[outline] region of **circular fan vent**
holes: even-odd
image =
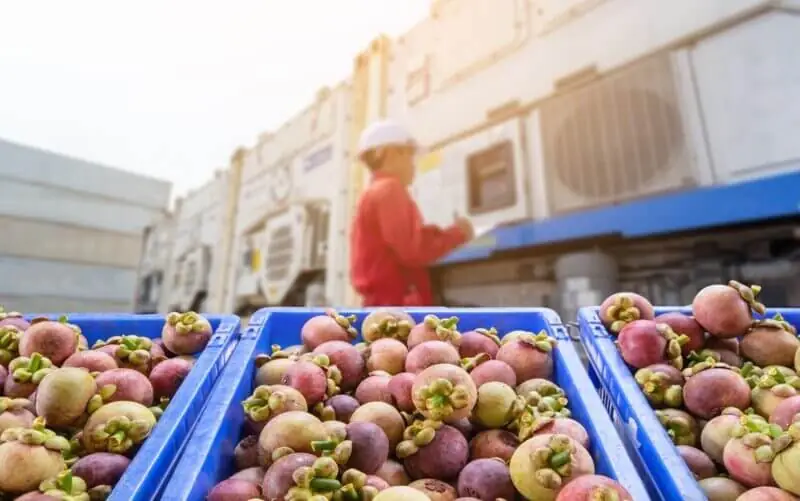
[[[563,185],[579,196],[603,199],[629,198],[669,168],[672,155],[682,151],[683,141],[679,112],[669,99],[662,98],[662,93],[646,89],[632,89],[627,86],[601,85],[564,97],[548,106],[543,121],[555,126],[549,132],[545,145],[548,166]]]

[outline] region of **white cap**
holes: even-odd
[[[385,146],[410,146],[416,148],[417,143],[406,128],[402,125],[392,120],[382,120],[370,124],[362,133],[359,140],[357,153],[360,159],[367,152]]]

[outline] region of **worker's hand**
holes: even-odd
[[[456,217],[454,224],[463,232],[465,236],[467,241],[471,241],[474,237],[474,229],[472,224],[470,220],[466,218],[462,217]]]

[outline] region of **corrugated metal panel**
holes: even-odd
[[[136,268],[139,259],[141,246],[141,236],[109,232],[61,224],[55,224],[41,221],[17,219],[0,216],[0,226],[3,236],[0,240],[0,255],[24,256],[31,258],[49,259],[99,265],[105,265]]]
[[[121,232],[138,234],[162,213],[162,207],[152,208],[131,205],[125,202],[95,197],[89,194],[41,185],[19,182],[6,179],[0,179],[3,195],[0,199],[0,214],[48,221]],[[0,155],[0,166],[5,162]]]
[[[43,296],[17,296],[0,294],[0,304],[8,310],[35,313],[49,313],[54,312],[79,313],[128,312],[132,310],[129,302],[117,301],[89,300]]]
[[[161,209],[167,207],[172,187],[171,183],[53,153],[0,140],[0,177],[7,177],[55,186],[83,193],[88,193],[113,199],[124,200],[137,205],[157,209]]]
[[[65,297],[86,300],[93,300],[131,303],[134,295],[136,278],[136,270],[99,266],[82,265],[36,259],[29,259],[6,256],[0,256],[0,295],[29,296],[48,296]]]

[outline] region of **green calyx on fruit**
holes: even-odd
[[[634,299],[624,294],[619,294],[606,311],[607,317],[615,319],[610,326],[610,330],[615,333],[619,333],[625,325],[641,318],[641,312],[635,305]]]
[[[454,316],[446,319],[441,319],[435,315],[427,315],[424,319],[424,324],[429,328],[435,331],[438,338],[442,341],[449,342],[452,344],[457,345],[460,341],[461,334],[457,330],[459,318]]]
[[[665,339],[667,340],[667,345],[665,351],[669,364],[678,369],[683,369],[682,347],[689,342],[689,337],[685,335],[680,335],[674,332],[672,328],[667,323],[657,323],[656,328],[657,332]]]
[[[167,407],[170,401],[170,397],[161,397],[158,404],[154,406],[148,408],[153,414],[157,420],[160,419]]]
[[[297,354],[291,351],[286,351],[281,348],[281,346],[276,344],[271,346],[271,354],[260,354],[256,356],[255,360],[255,364],[257,368],[259,368],[268,362],[275,359],[294,359],[299,358]]]
[[[136,367],[147,367],[151,361],[151,354],[150,350],[153,344],[151,339],[133,335],[127,335],[123,336],[114,336],[105,341],[98,341],[93,348],[109,345],[117,345],[120,347],[114,352],[115,357]]]
[[[684,377],[689,378],[703,371],[714,368],[719,369],[725,369],[740,373],[739,368],[723,363],[717,362],[713,359],[708,359],[683,370],[682,373]]]
[[[773,366],[765,370],[756,382],[756,387],[764,389],[779,389],[779,393],[775,393],[780,396],[793,396],[795,393],[785,394],[791,391],[790,388],[796,390],[800,389],[800,377],[794,375],[788,374],[777,367]]]
[[[328,457],[333,458],[336,463],[340,465],[346,464],[350,459],[352,452],[353,442],[346,439],[346,432],[344,427],[331,431],[329,440],[317,441],[311,441],[311,448],[315,453],[320,453],[322,457]]]
[[[18,357],[11,361],[9,365],[9,371],[16,382],[23,383],[32,383],[37,384],[48,374],[54,370],[52,362],[47,358],[38,353],[33,353],[31,357]]]
[[[500,339],[498,335],[498,331],[493,327],[489,328],[490,329],[480,328],[476,329],[473,331],[490,339],[496,343],[499,346],[501,343]]]
[[[399,459],[404,459],[418,452],[420,448],[424,447],[433,441],[436,432],[444,424],[440,421],[431,419],[412,419],[411,423],[405,429],[403,435],[403,440],[396,446],[396,453]]]
[[[366,485],[367,475],[360,471],[355,469],[348,469],[342,475],[341,479],[342,487],[333,494],[332,501],[370,501],[378,494],[378,490],[374,487]]]
[[[531,408],[541,415],[548,417],[554,417],[559,416],[564,417],[568,417],[572,414],[567,407],[568,400],[559,387],[559,392],[548,395],[544,395],[537,391],[530,391],[522,396],[527,407]]]
[[[739,370],[740,375],[742,376],[751,388],[757,387],[757,384],[764,372],[762,368],[757,366],[751,362],[747,361],[749,362],[745,362]]]
[[[117,385],[110,384],[102,387],[97,392],[89,401],[87,405],[87,411],[90,415],[93,413],[105,404],[113,396],[117,389]]]
[[[323,402],[319,402],[314,406],[312,410],[313,414],[320,418],[321,421],[336,421],[336,414],[335,409],[331,406],[326,406]]]
[[[744,301],[748,303],[752,311],[762,315],[766,313],[766,307],[760,302],[756,301],[756,298],[762,289],[761,286],[757,285],[747,286],[735,280],[728,281],[728,286],[736,290]]]
[[[766,319],[754,321],[752,325],[753,328],[763,328],[779,331],[785,331],[790,333],[793,335],[797,335],[797,329],[791,324],[785,321],[781,314],[777,313],[772,319]]]
[[[242,402],[242,404],[245,414],[252,420],[256,422],[264,422],[270,419],[274,415],[283,411],[288,397],[285,392],[271,387],[267,385],[261,385],[256,388],[251,396]]]
[[[347,334],[350,339],[355,339],[358,335],[358,331],[351,325],[356,322],[357,318],[355,315],[344,316],[338,313],[333,309],[327,309],[326,314],[334,320]]]
[[[314,495],[322,495],[324,499],[330,499],[334,493],[342,488],[342,484],[337,479],[339,472],[338,464],[331,457],[321,457],[314,462],[310,467],[304,466],[295,470],[292,476],[296,486],[291,488],[285,498],[289,501],[304,501],[314,499]]]
[[[521,413],[517,419],[510,424],[509,428],[517,431],[517,436],[520,442],[524,442],[530,438],[538,431],[555,420],[557,417],[544,415],[540,414],[529,408],[525,412]]]
[[[99,425],[89,432],[89,436],[94,449],[106,451],[114,453],[123,454],[130,450],[133,446],[143,441],[149,435],[152,430],[152,424],[145,420],[132,420],[126,416],[115,416],[110,419],[104,424]]]
[[[338,367],[330,364],[330,358],[324,354],[319,354],[309,353],[301,356],[300,360],[310,361],[324,370],[327,377],[327,386],[326,393],[327,397],[331,397],[340,393],[341,389],[342,375]]]
[[[669,384],[669,379],[666,374],[659,372],[655,372],[646,368],[637,371],[635,375],[635,380],[645,395],[652,404],[659,406],[664,406],[673,408],[677,408],[681,406],[683,401],[682,386],[675,384]]]
[[[82,442],[82,430],[78,430],[69,440],[69,449],[62,451],[62,456],[67,466],[70,466],[86,454],[86,452]]]
[[[548,335],[543,329],[538,334],[526,333],[519,334],[514,340],[527,344],[545,353],[551,352],[557,344],[556,340]]]
[[[671,415],[662,411],[656,411],[656,415],[672,441],[676,445],[693,445],[696,440],[696,435],[690,422],[686,417]]]
[[[19,341],[23,333],[16,327],[11,325],[7,326],[0,327],[0,364],[5,365],[18,356],[18,351]]]
[[[461,359],[460,364],[461,368],[468,372],[472,371],[476,367],[481,364],[487,361],[491,360],[491,356],[486,353],[480,353],[474,357],[464,358]]]
[[[534,466],[534,475],[537,483],[548,489],[555,490],[565,483],[563,478],[571,476],[572,472],[572,455],[574,447],[570,439],[566,435],[556,434],[551,437],[547,446],[539,448],[532,452],[530,459]]]
[[[443,378],[437,378],[428,385],[423,386],[416,391],[414,395],[414,402],[416,407],[420,411],[427,417],[436,420],[443,420],[449,416],[457,409],[461,409],[465,407],[469,404],[469,394],[466,387],[459,384],[455,385],[447,379]]]
[[[589,496],[588,501],[620,501],[621,497],[616,489],[609,487],[602,486],[593,488]]]
[[[42,446],[50,450],[58,452],[68,451],[70,447],[69,441],[65,438],[58,435],[53,431],[46,428],[46,423],[44,418],[39,417],[34,420],[31,428],[11,428],[4,430],[0,437],[0,442],[4,443],[14,441],[33,446]]]
[[[753,450],[755,461],[761,463],[767,463],[773,461],[777,453],[785,449],[792,444],[792,436],[782,430],[780,426],[768,423],[763,417],[756,415],[743,415],[731,431],[731,437],[741,439],[743,444]]]
[[[389,338],[398,340],[402,342],[406,342],[410,333],[412,326],[408,320],[402,319],[398,319],[392,316],[388,316],[373,326],[372,325],[370,334],[364,336],[374,341],[380,339]]]
[[[69,501],[89,501],[90,497],[87,491],[87,486],[84,480],[79,477],[73,475],[70,470],[64,470],[55,477],[46,480],[41,483],[39,487],[40,492],[58,499]]]
[[[167,315],[166,321],[169,325],[173,326],[178,334],[188,334],[194,332],[203,332],[209,329],[209,324],[207,320],[195,312],[189,311],[184,313],[172,312]]]
[[[9,410],[14,411],[32,407],[32,404],[30,400],[26,398],[18,398],[0,397],[0,414]]]

